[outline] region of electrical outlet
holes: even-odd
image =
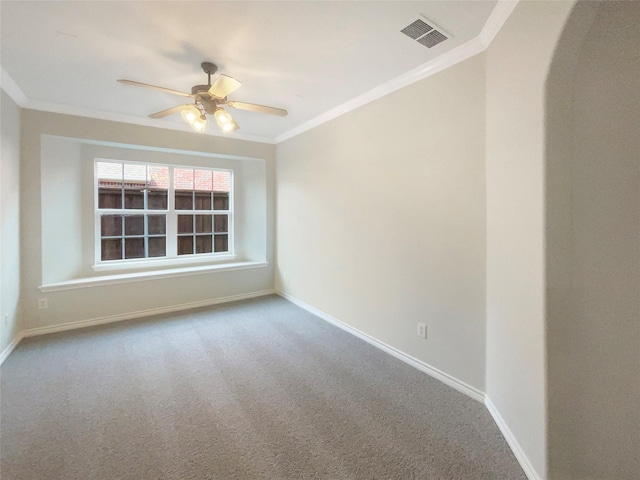
[[[48,308],[48,299],[46,298],[39,298],[38,301],[38,309],[44,309]]]
[[[426,324],[422,323],[418,323],[417,326],[417,335],[422,338],[425,339],[427,338],[427,328]]]

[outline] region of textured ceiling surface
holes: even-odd
[[[0,60],[2,67],[24,93],[31,108],[72,113],[91,112],[92,116],[138,120],[170,128],[181,128],[185,126],[179,114],[156,120],[148,120],[147,114],[185,103],[185,98],[162,92],[119,84],[115,80],[123,78],[189,92],[192,85],[207,83],[199,63],[210,60],[219,66],[218,72],[237,78],[243,85],[229,99],[286,108],[290,115],[282,117],[229,109],[241,128],[234,136],[273,139],[405,73],[421,66],[478,36],[495,6],[496,1],[263,1],[254,2],[236,1],[124,1],[5,1],[0,2],[1,42]],[[452,36],[448,40],[429,49],[399,31],[422,15]]]

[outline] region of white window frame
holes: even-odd
[[[237,256],[235,252],[234,229],[235,222],[234,213],[234,171],[230,169],[205,166],[142,162],[105,158],[94,158],[93,182],[94,198],[94,245],[95,259],[92,267],[93,271],[104,271],[137,269],[174,266],[186,266],[192,264],[208,264],[235,260]],[[175,210],[174,168],[184,168],[198,170],[206,170],[228,172],[230,176],[229,209],[224,211],[228,218],[228,252],[197,253],[182,255],[177,255],[177,242],[178,238],[177,227],[178,214],[193,215],[206,213],[216,214],[213,210]],[[99,209],[99,194],[97,168],[98,162],[165,167],[169,167],[169,186],[167,194],[167,210],[134,209]],[[101,257],[101,215],[108,214],[122,214],[124,210],[129,214],[152,215],[166,215],[166,257],[139,258],[103,261]]]

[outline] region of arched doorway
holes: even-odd
[[[630,1],[578,2],[565,27],[552,62],[546,86],[546,226],[548,453],[549,479],[640,479],[640,276],[640,2]]]

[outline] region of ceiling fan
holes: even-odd
[[[118,82],[131,85],[154,89],[177,95],[193,98],[193,103],[172,107],[149,115],[150,118],[162,118],[169,115],[180,112],[185,121],[196,131],[203,132],[206,126],[207,119],[206,114],[212,114],[221,130],[225,133],[229,133],[239,129],[238,125],[227,111],[220,106],[224,105],[233,108],[281,116],[286,116],[288,112],[284,109],[237,101],[228,100],[227,96],[241,86],[241,82],[232,77],[222,74],[211,84],[211,76],[216,73],[218,67],[210,62],[204,62],[200,65],[208,77],[207,85],[196,85],[191,88],[191,93],[184,92],[162,87],[125,79],[117,79]]]

